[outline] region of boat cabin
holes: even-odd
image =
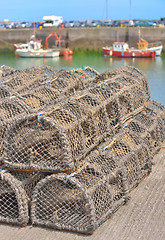
[[[127,43],[123,42],[114,42],[113,45],[113,50],[116,51],[123,51],[121,52],[125,51],[128,51],[129,49],[129,47]]]
[[[33,36],[32,34],[31,39],[28,45],[30,46],[28,46],[29,50],[37,50],[41,49],[41,40],[36,40],[34,34]]]
[[[29,44],[29,50],[37,50],[41,49],[41,41],[39,40],[35,41],[31,40]]]
[[[148,42],[142,39],[136,44],[138,45],[138,49],[147,49],[148,47]]]
[[[22,49],[28,49],[28,44],[21,44],[20,47]]]

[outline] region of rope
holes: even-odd
[[[0,172],[1,180],[4,180],[4,173],[8,171],[7,170],[3,170]]]

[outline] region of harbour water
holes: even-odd
[[[99,72],[99,73],[120,67],[131,65],[136,67],[142,71],[146,74],[149,81],[150,88],[151,94],[151,98],[165,105],[165,56],[157,57],[152,59],[150,58],[113,58],[105,57],[101,55],[83,55],[77,56],[79,55],[67,56],[58,58],[40,59],[18,58],[14,56],[8,55],[0,55],[0,66],[3,65],[9,66],[19,70],[31,67],[36,67],[45,64],[53,67],[58,70],[62,69],[66,69],[79,68],[83,66],[89,66],[93,68]]]

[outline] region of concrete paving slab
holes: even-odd
[[[159,153],[155,156],[153,160],[154,164],[151,174],[142,181],[137,188],[134,189],[130,194],[131,198],[127,205],[122,206],[113,216],[104,223],[91,235],[85,235],[74,233],[58,231],[53,229],[49,229],[37,227],[28,226],[24,228],[2,224],[0,224],[0,240],[64,240],[64,239],[68,240],[72,239],[73,240],[100,240],[104,239],[109,240],[164,240],[165,238],[165,150],[163,146]]]

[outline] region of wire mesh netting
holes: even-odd
[[[0,174],[1,172],[0,179],[0,222],[15,224],[22,226],[26,226],[28,222],[29,218],[28,207],[28,202],[25,191],[22,187],[21,183],[13,176],[8,172],[4,172],[6,171],[4,169],[0,169]]]
[[[1,66],[0,67],[0,80],[2,83],[3,78],[9,75],[11,75],[15,72],[17,71],[17,70],[8,66],[3,65]]]
[[[140,136],[131,131],[127,129],[124,129],[114,136],[113,140],[111,142],[107,141],[102,148],[102,151],[106,151],[106,154],[112,156],[112,158],[116,158],[118,161],[122,163],[125,170],[127,176],[127,180],[128,190],[129,191],[137,185],[151,170],[152,165],[150,152],[148,147]]]
[[[74,163],[72,158],[71,153],[70,147],[63,131],[60,127],[55,124],[52,120],[47,118],[43,118],[42,115],[36,115],[29,115],[21,119],[14,123],[9,126],[6,132],[6,139],[4,139],[4,160],[8,167],[16,169],[44,170],[51,171],[65,171],[72,168]]]
[[[148,82],[147,78],[143,72],[142,72],[138,69],[132,66],[125,66],[127,67],[119,68],[115,69],[110,71],[104,72],[96,76],[95,80],[94,78],[94,83],[100,82],[101,81],[105,81],[106,79],[110,79],[115,77],[119,75],[124,75],[126,76],[125,83],[129,84],[133,80],[140,84],[144,90],[145,94],[146,101],[147,100],[149,100],[150,96],[150,91]]]
[[[12,89],[6,86],[0,85],[0,100],[4,99],[5,98],[9,97],[13,95]]]
[[[157,102],[149,100],[150,96],[148,81],[145,75],[138,69],[130,66],[109,71],[101,74],[89,67],[85,67],[78,69],[56,71],[53,67],[43,66],[17,71],[6,67],[0,68],[0,77],[2,81],[0,85],[0,110],[1,114],[0,121],[1,132],[0,139],[0,163],[1,169],[0,193],[0,221],[22,225],[28,223],[28,215],[30,211],[33,224],[61,229],[86,233],[90,233],[127,201],[129,192],[151,171],[153,157],[165,139],[165,107]],[[6,168],[1,168],[3,162]]]
[[[46,104],[50,105],[48,104],[56,104],[59,100],[59,99],[63,97],[60,96],[60,92],[57,90],[51,87],[51,86],[44,85],[39,87],[38,87],[34,89],[34,94],[35,92],[36,96],[41,97],[46,103]]]
[[[29,113],[28,107],[24,105],[19,102],[16,97],[12,97],[8,98],[4,98],[6,99],[0,101],[0,163],[2,160],[2,152],[3,140],[5,132],[8,126],[16,119],[17,119],[25,114]]]
[[[134,119],[127,121],[126,126],[128,128],[137,133],[142,137],[149,148],[151,153],[154,154],[160,146],[161,142],[165,139],[165,134],[164,127],[165,125],[162,117],[160,117],[161,115],[161,110],[159,114],[155,114],[153,110],[155,109],[150,106],[150,110],[149,108],[146,108],[146,110],[139,113],[135,116],[134,115]]]
[[[155,116],[156,114],[158,123],[159,127],[158,125],[159,137],[159,142],[163,142],[165,139],[165,133],[164,135],[165,129],[165,107],[157,102],[152,100],[153,101],[149,101],[146,105],[146,111],[150,113]]]
[[[18,180],[21,184],[21,186],[24,190],[26,194],[26,199],[27,197],[29,208],[30,206],[30,204],[32,193],[34,189],[34,188],[39,181],[45,177],[45,173],[36,172],[20,171],[9,171],[10,174]]]
[[[32,206],[31,213],[32,223],[50,227],[57,229],[74,231],[86,233],[90,233],[94,230],[108,217],[112,214],[113,210],[113,198],[112,191],[110,185],[103,175],[100,168],[92,164],[88,163],[80,169],[74,174],[68,175],[60,174],[52,175],[39,182],[36,187],[33,193],[32,202]],[[118,179],[122,177],[118,172]]]
[[[17,97],[19,100],[21,102],[29,108],[29,110],[31,113],[40,111],[47,105],[43,98],[41,96],[37,96],[37,94],[32,92],[33,91],[27,91],[23,93],[17,96]]]
[[[15,122],[6,130],[4,149],[4,160],[8,167],[15,169],[22,169],[47,171],[67,171],[72,169],[75,162],[83,158],[90,151],[106,139],[106,137],[110,137],[119,131],[125,121],[136,113],[140,108],[144,108],[146,101],[143,88],[139,83],[132,78],[132,81],[126,81],[126,76],[118,75],[117,76],[107,80],[103,83],[99,83],[95,86],[90,86],[86,89],[82,91],[78,91],[69,98],[64,98],[60,104],[52,104],[51,108],[45,105],[44,98],[36,96],[35,94],[30,94],[30,91],[23,94],[18,98],[31,109],[31,112],[42,110],[32,117],[26,116],[21,120]],[[58,73],[57,78],[52,80],[52,86],[59,86],[63,82],[63,86],[68,87],[68,79],[76,80],[75,73],[62,70]],[[44,132],[43,128],[45,124],[41,128],[37,126],[42,124],[42,118],[45,122],[48,117],[52,126],[56,125],[56,129],[61,129],[58,131],[51,127],[51,130],[54,131],[54,143],[49,152],[47,145],[52,145],[51,141],[52,133],[47,131],[47,141],[41,132]],[[27,120],[31,118],[35,120]],[[21,144],[25,141],[25,145]],[[66,79],[64,75],[68,77]]]
[[[54,106],[52,111],[47,110],[42,113],[38,113],[34,116],[34,120],[30,121],[30,122],[38,127],[30,126],[29,122],[29,116],[26,117],[21,120],[15,122],[8,128],[6,132],[4,149],[6,158],[5,159],[5,163],[10,164],[10,168],[19,168],[35,170],[44,170],[55,171],[68,170],[72,170],[68,163],[66,168],[63,164],[68,162],[62,160],[65,155],[66,157],[65,151],[67,147],[67,152],[72,157],[69,161],[73,167],[74,162],[82,158],[108,136],[112,136],[117,126],[122,124],[121,119],[131,113],[139,107],[139,105],[133,106],[133,99],[128,90],[121,90],[121,84],[117,84],[115,80],[105,84],[99,84],[97,90],[92,88],[79,93],[72,97],[73,100],[69,103],[67,99],[58,106]],[[47,146],[45,143],[45,138],[42,133],[43,129],[39,127],[45,117],[49,117],[53,127],[56,124],[56,128],[61,130],[58,133],[55,129],[54,136],[54,151],[52,148],[52,154],[47,150]],[[41,105],[41,101],[33,101],[32,95],[28,94],[22,97],[25,98],[24,102],[37,109],[40,109]],[[106,93],[105,89],[109,88],[109,84],[111,86],[117,85],[112,94]],[[47,136],[47,144],[51,142],[52,133],[51,130]],[[60,143],[63,146],[58,155],[55,148],[59,149]],[[41,154],[48,160],[41,161]],[[116,92],[118,87],[118,95]],[[26,144],[23,146],[23,141]],[[73,113],[73,105],[74,106],[74,112]],[[48,165],[46,167],[46,161]]]
[[[31,216],[33,224],[45,226],[63,230],[68,230],[87,233],[94,230],[107,218],[122,205],[126,202],[128,198],[127,193],[141,181],[151,170],[151,163],[149,155],[149,151],[147,147],[139,136],[134,133],[124,129],[121,133],[114,137],[113,141],[109,142],[106,142],[106,146],[100,146],[99,149],[92,152],[86,157],[84,161],[78,163],[73,172],[69,175],[60,174],[52,175],[39,182],[36,186],[32,198],[32,207]]]
[[[4,79],[3,85],[10,87],[15,92],[22,92],[26,90],[32,85],[36,82],[40,81],[40,79],[33,74],[31,72],[31,74],[27,72],[22,70],[23,71],[17,71],[11,75],[6,76]]]

